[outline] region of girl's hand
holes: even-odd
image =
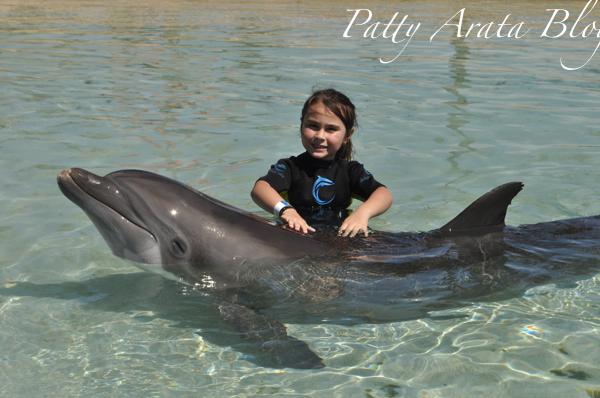
[[[348,236],[353,237],[358,233],[363,232],[366,238],[368,235],[368,222],[371,217],[374,217],[386,211],[392,205],[392,196],[390,191],[384,186],[380,186],[372,193],[368,199],[344,220],[338,231],[338,235],[346,237]]]
[[[341,225],[338,230],[338,236],[349,237],[355,237],[358,233],[363,232],[365,237],[369,236],[368,235],[368,223],[369,219],[368,215],[358,209],[357,209],[345,219]]]
[[[309,232],[314,232],[316,231],[313,227],[309,226],[306,222],[298,213],[294,208],[288,208],[281,214],[281,218],[285,223],[287,227],[291,229],[305,234]]]

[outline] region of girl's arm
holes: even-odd
[[[357,233],[362,232],[364,233],[365,237],[368,236],[368,223],[369,219],[383,213],[391,206],[393,199],[391,193],[388,188],[384,186],[380,186],[370,195],[368,199],[352,212],[343,222],[339,229],[339,235],[346,237],[354,237]]]
[[[263,180],[259,180],[255,184],[251,192],[251,196],[254,202],[266,211],[272,213],[275,206],[280,201],[284,200],[276,190],[272,188],[270,184]],[[281,218],[289,228],[304,233],[315,232],[315,229],[308,225],[304,219],[299,215],[295,209],[289,208],[284,211],[281,215]]]

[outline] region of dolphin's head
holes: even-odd
[[[191,251],[192,247],[187,240],[194,232],[182,229],[191,228],[190,222],[181,222],[181,218],[191,218],[186,200],[190,195],[190,189],[184,185],[172,180],[152,173],[136,170],[122,170],[100,177],[80,168],[72,168],[61,171],[57,178],[60,189],[70,200],[82,208],[95,225],[115,255],[141,263],[171,265],[188,263],[193,255]]]

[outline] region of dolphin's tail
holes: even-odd
[[[497,187],[483,195],[472,203],[457,216],[449,222],[434,232],[437,235],[461,235],[480,234],[498,231],[502,229],[505,225],[505,219],[507,208],[510,204],[512,200],[522,189],[524,184],[520,182],[510,182]]]

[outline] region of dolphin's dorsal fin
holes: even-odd
[[[434,232],[437,234],[446,235],[473,234],[482,234],[501,230],[505,225],[505,219],[507,208],[510,204],[512,200],[522,189],[524,185],[520,182],[510,182],[499,186],[488,192],[477,199],[452,220]]]

